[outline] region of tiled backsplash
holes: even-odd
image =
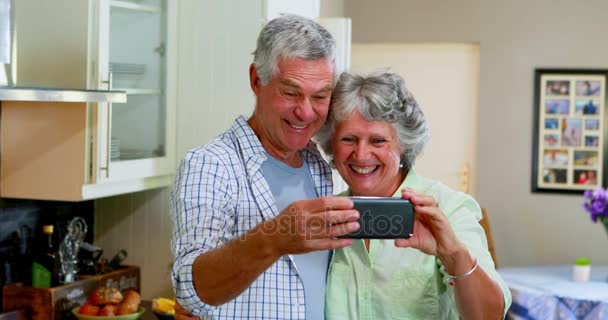
[[[8,199],[0,199],[0,292],[3,285],[7,283],[23,281],[30,282],[31,258],[35,242],[39,240],[42,234],[42,225],[47,224],[55,225],[54,240],[57,244],[64,234],[66,225],[73,217],[80,216],[85,219],[88,225],[88,231],[85,241],[92,243],[93,237],[94,206],[93,201],[73,202],[39,201]],[[2,301],[0,296],[0,306]]]

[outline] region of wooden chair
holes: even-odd
[[[495,253],[495,249],[492,235],[485,208],[482,208],[482,218],[480,221],[480,223],[483,228],[485,232],[488,244],[488,248],[494,262],[496,269],[498,265]]]

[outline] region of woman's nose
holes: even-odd
[[[369,154],[369,149],[366,143],[360,142],[358,142],[355,147],[354,153],[355,159],[359,160],[366,159]]]

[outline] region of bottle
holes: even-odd
[[[49,288],[57,284],[58,268],[56,250],[53,244],[53,235],[54,229],[53,225],[43,225],[44,243],[40,248],[34,258],[32,265],[32,286],[36,288]]]
[[[127,256],[127,251],[123,249],[120,249],[118,253],[117,252],[113,258],[112,258],[108,264],[108,265],[112,271],[119,269],[120,266],[122,262]]]

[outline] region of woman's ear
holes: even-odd
[[[404,169],[405,167],[405,171],[406,170],[410,169],[406,167],[407,162],[406,157],[405,153],[404,155],[403,153],[400,158],[399,167],[400,169]]]

